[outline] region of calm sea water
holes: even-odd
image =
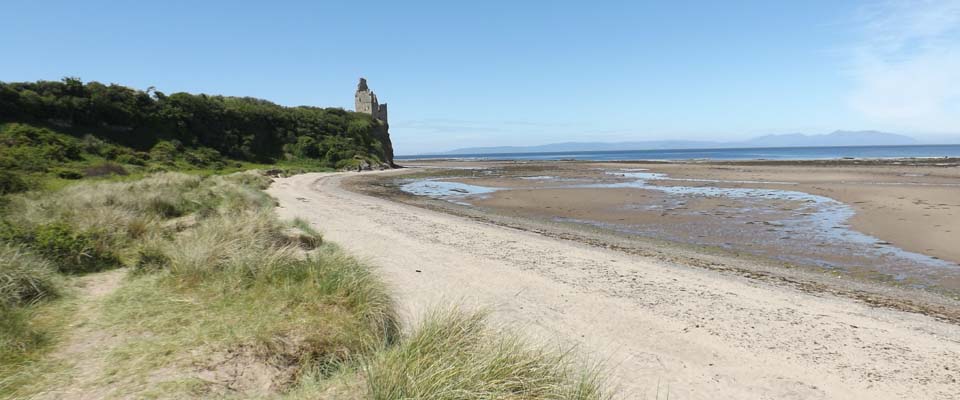
[[[860,158],[897,158],[920,157],[960,157],[960,145],[910,145],[908,146],[859,146],[823,147],[746,148],[640,150],[539,153],[472,154],[397,156],[397,160],[426,159],[479,159],[502,160],[554,160],[569,159],[599,161],[622,160],[677,160],[700,159],[733,160],[800,160],[835,159],[847,157]]]

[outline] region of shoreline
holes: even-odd
[[[406,194],[387,183],[394,176],[431,174],[445,167],[457,167],[450,172],[450,176],[491,162],[460,161],[430,165],[430,169],[406,169],[375,178],[353,177],[344,181],[345,188],[366,194],[446,213],[597,247],[613,249],[630,254],[652,257],[662,261],[712,270],[729,272],[763,281],[797,288],[814,293],[832,293],[859,300],[869,304],[930,315],[960,324],[960,303],[956,297],[879,281],[873,276],[839,276],[831,271],[820,270],[738,251],[707,246],[678,243],[649,237],[640,238],[607,230],[586,227],[581,224],[562,223],[542,216],[536,217],[493,211],[487,205],[491,200],[480,200],[485,206],[468,206]],[[743,162],[699,163],[658,163],[638,162],[624,163],[568,162],[567,164],[617,166],[624,164],[634,167],[640,164],[654,164],[658,167],[699,168],[720,164],[726,166],[739,165]],[[857,208],[857,216],[850,221],[855,229],[862,229],[864,204],[851,204]],[[545,162],[494,162],[499,166],[533,164],[542,167]],[[689,175],[676,174],[677,178],[685,178]],[[803,166],[809,162],[792,163]],[[758,163],[747,163],[754,167]],[[671,171],[671,176],[679,171]]]

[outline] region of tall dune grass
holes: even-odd
[[[106,355],[117,369],[109,373],[141,377],[174,365],[185,372],[168,377],[173,382],[185,380],[207,368],[217,370],[226,354],[271,371],[272,390],[281,391],[294,385],[302,376],[327,377],[374,349],[394,339],[399,331],[388,291],[367,266],[346,255],[331,244],[323,244],[319,234],[302,222],[285,223],[278,221],[272,210],[273,202],[260,191],[268,181],[252,173],[200,179],[180,174],[165,174],[144,182],[109,188],[105,194],[86,193],[88,205],[117,207],[135,216],[115,225],[120,230],[146,215],[153,219],[130,242],[129,251],[135,273],[106,305],[110,323],[126,333],[145,337]],[[149,191],[184,191],[160,196],[171,200],[164,203],[133,198],[127,189],[146,197],[156,197]],[[215,378],[212,383],[191,383],[188,396],[220,387]],[[246,395],[265,395],[269,393],[246,388],[237,390]]]
[[[19,246],[7,243],[0,242],[0,306],[11,307],[29,304],[56,297],[60,292],[60,277],[48,261]]]
[[[484,312],[466,313],[452,309],[435,311],[425,317],[421,325],[398,345],[385,349],[365,362],[364,371],[370,398],[379,400],[396,399],[441,399],[445,400],[476,399],[604,399],[609,397],[604,393],[602,376],[595,370],[586,369],[570,352],[556,351],[532,345],[510,331],[493,329],[488,326]]]
[[[18,246],[0,242],[0,376],[6,375],[8,368],[14,368],[20,363],[29,358],[29,355],[42,349],[49,341],[48,335],[31,324],[31,310],[27,307],[42,301],[57,297],[61,291],[61,280],[49,262]]]
[[[9,387],[28,380],[18,379],[24,375],[23,370],[33,361],[43,356],[52,346],[55,336],[52,331],[64,326],[65,319],[59,317],[66,315],[67,311],[53,312],[57,317],[50,318],[51,311],[44,307],[47,301],[59,298],[63,292],[63,280],[53,267],[49,261],[17,245],[0,242],[0,398],[6,397]]]
[[[185,226],[175,221],[188,215],[194,222],[204,215],[213,217],[252,210],[265,210],[271,200],[260,190],[269,179],[250,172],[228,176],[201,177],[174,173],[162,173],[134,182],[109,182],[77,184],[56,191],[36,192],[5,196],[0,223],[0,395],[10,389],[9,377],[16,373],[18,381],[25,380],[16,372],[26,363],[37,361],[56,339],[54,332],[68,315],[47,315],[51,309],[66,312],[70,307],[45,307],[41,304],[62,294],[63,273],[78,274],[109,268],[144,264],[143,255],[157,255],[143,252],[145,245],[170,242]]]
[[[0,238],[30,247],[50,258],[58,269],[64,272],[88,272],[135,263],[140,245],[151,237],[170,237],[182,224],[171,223],[192,214],[193,220],[210,216],[265,209],[272,202],[260,189],[269,182],[269,178],[253,173],[239,173],[226,176],[203,177],[179,173],[159,173],[137,181],[127,182],[106,182],[73,185],[54,192],[29,193],[12,197],[0,230]]]

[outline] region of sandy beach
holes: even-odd
[[[525,229],[512,229],[492,220],[427,209],[344,189],[401,176],[396,171],[383,174],[308,174],[277,180],[268,192],[279,200],[279,211],[283,217],[302,217],[323,231],[324,236],[375,265],[397,295],[403,315],[410,321],[432,306],[452,302],[492,308],[494,320],[521,326],[526,334],[563,346],[572,346],[593,359],[604,361],[623,398],[672,398],[695,399],[734,398],[781,399],[788,398],[955,399],[960,367],[960,326],[940,318],[883,307],[829,291],[813,292],[788,280],[770,280],[726,270],[706,268],[683,257],[669,258],[639,254]],[[418,171],[399,171],[405,176]]]
[[[563,232],[560,236],[584,236],[595,242],[625,242],[627,246],[669,254],[687,251],[697,256],[702,253],[766,264],[792,270],[798,269],[829,274],[828,282],[838,275],[852,281],[879,282],[903,288],[920,288],[956,299],[960,296],[960,253],[953,244],[960,221],[960,167],[937,160],[887,161],[862,164],[856,161],[812,162],[686,162],[662,163],[516,162],[424,162],[425,168],[402,179],[372,179],[369,185],[357,185],[358,190],[415,204],[534,229]]]

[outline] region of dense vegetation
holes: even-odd
[[[205,167],[216,166],[230,160],[265,163],[287,160],[310,160],[332,168],[348,167],[362,161],[372,164],[392,164],[392,147],[386,125],[366,115],[337,108],[285,107],[260,99],[183,93],[165,94],[152,88],[142,91],[114,84],[106,85],[96,82],[84,83],[75,78],[66,78],[59,82],[52,81],[0,83],[0,123],[20,123],[12,128],[6,127],[0,141],[0,164],[5,169],[21,168],[32,171],[49,168],[49,164],[80,160],[86,157],[98,157],[117,164],[144,165],[149,162],[170,163],[180,159]]]
[[[81,388],[111,397],[160,398],[401,398],[444,399],[504,398],[545,399],[604,399],[596,373],[584,372],[569,353],[537,348],[508,333],[487,328],[481,314],[463,314],[453,311],[429,315],[407,335],[401,335],[391,297],[371,269],[327,242],[304,221],[280,222],[273,213],[274,201],[263,192],[270,179],[258,172],[205,176],[163,171],[138,180],[81,182],[58,189],[8,195],[0,227],[0,398],[23,398],[42,393],[54,396]],[[74,282],[125,267],[126,278],[116,290],[94,306],[81,306]],[[83,354],[57,354],[69,337],[82,341],[85,334],[97,344]]]

